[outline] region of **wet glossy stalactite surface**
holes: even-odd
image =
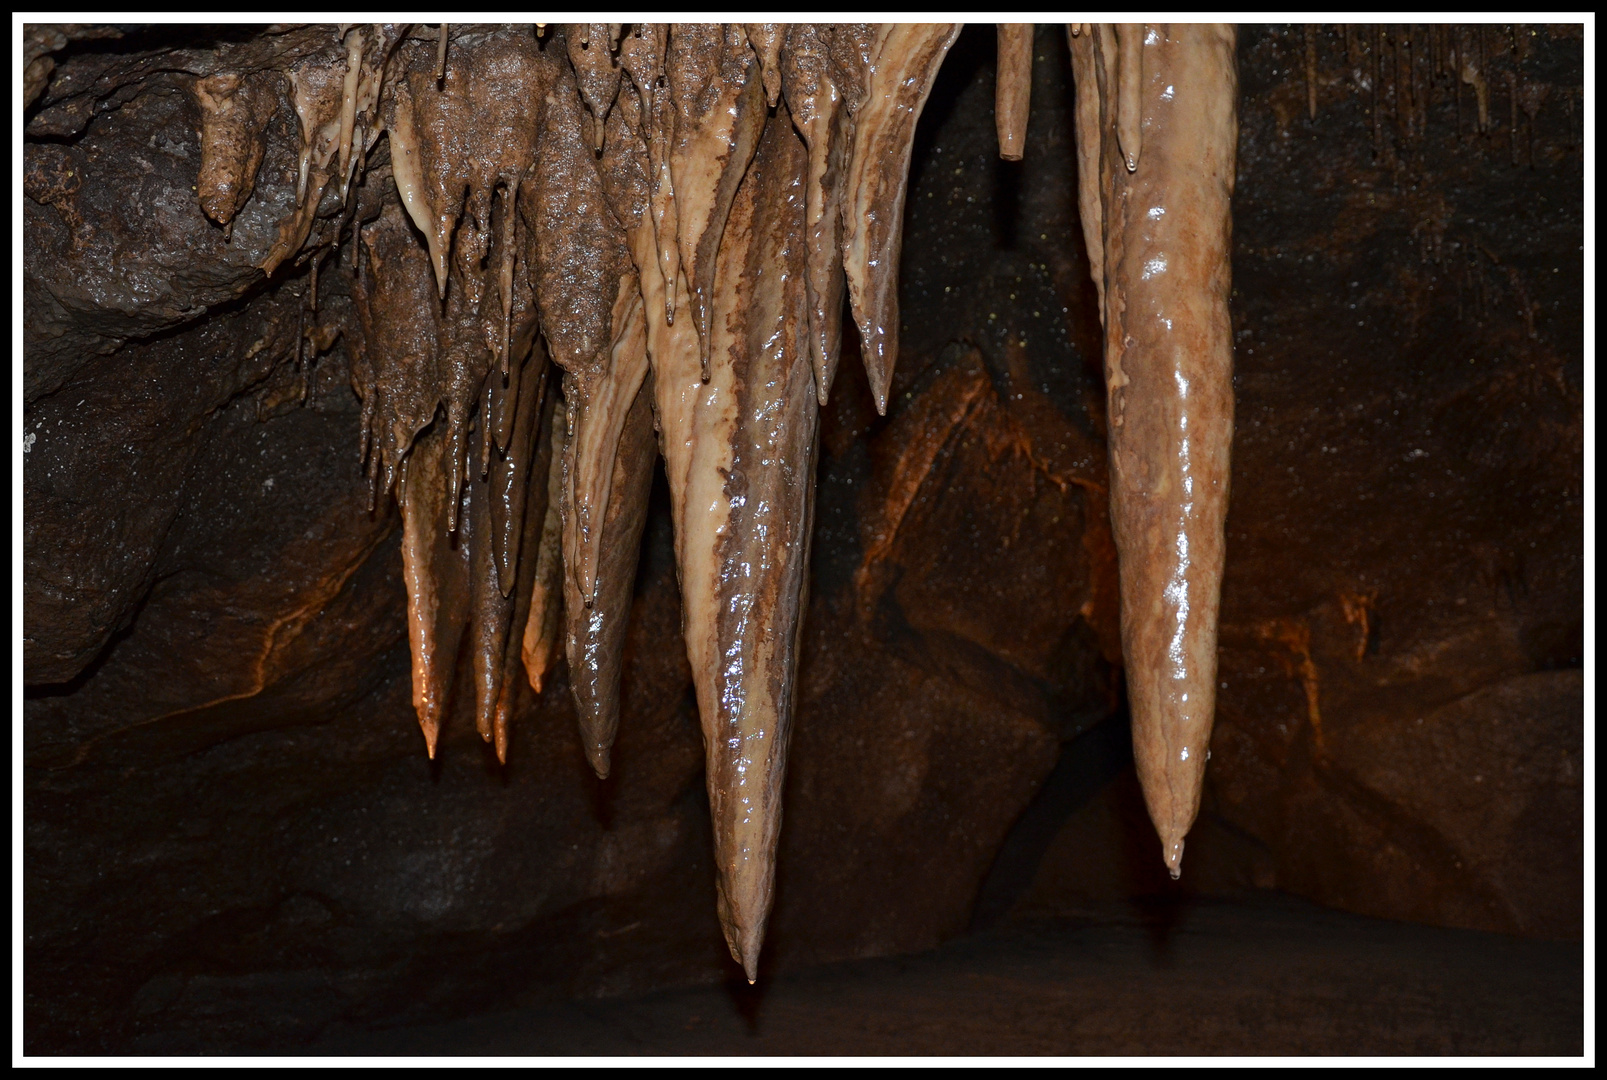
[[[928,947],[990,910],[1059,912],[1124,896],[1278,887],[1358,912],[1564,938],[1579,927],[1580,443],[1578,38],[1561,29],[1321,28],[1309,44],[1301,29],[1242,28],[1233,282],[1235,440],[1213,755],[1180,886],[1167,884],[1131,770],[1096,752],[1125,722],[1098,302],[1081,241],[1070,63],[1063,28],[1037,28],[1023,160],[1001,162],[992,27],[970,27],[950,47],[914,139],[901,258],[898,362],[878,419],[850,314],[821,425],[792,753],[764,969]],[[136,30],[41,45],[55,67],[29,117],[24,210],[37,243],[26,264],[27,632],[72,660],[32,667],[25,719],[29,1039],[42,1048],[283,1046],[309,1038],[330,1021],[393,1026],[555,997],[621,992],[725,974],[694,679],[683,656],[674,484],[650,480],[639,566],[597,568],[628,607],[617,741],[598,782],[575,716],[565,629],[515,612],[500,655],[518,666],[545,648],[545,693],[505,677],[489,702],[466,649],[432,765],[418,759],[400,515],[370,497],[352,439],[370,421],[347,387],[367,362],[356,346],[365,291],[438,284],[423,242],[396,250],[421,272],[354,279],[353,253],[417,235],[396,206],[351,195],[362,248],[340,216],[340,87],[329,88],[329,143],[309,159],[309,183],[329,174],[302,250],[265,282],[254,270],[297,214],[299,120],[287,106],[261,118],[248,73],[226,118],[265,132],[256,183],[221,236],[230,191],[198,199],[204,105],[188,84],[227,43]],[[564,483],[563,456],[537,441],[527,468],[551,477],[518,545],[528,553],[573,543],[543,497]],[[500,313],[500,225],[542,202],[505,196],[492,179],[482,309]],[[495,530],[495,471],[466,475],[468,528]],[[830,335],[809,267],[812,212],[803,199],[803,326]],[[294,65],[269,35],[240,32],[262,70]],[[418,30],[420,90],[431,91],[437,42]],[[366,160],[370,179],[396,171],[383,137]],[[629,408],[616,412],[623,447],[641,434]],[[466,44],[448,72],[486,64]],[[701,381],[693,316],[686,361]],[[1068,794],[1070,776],[1115,777]]]

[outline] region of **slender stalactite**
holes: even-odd
[[[560,506],[563,489],[563,458],[566,441],[562,409],[560,405],[550,411],[539,461],[547,468],[532,477],[532,482],[541,488],[541,524],[537,532],[528,610],[521,641],[521,655],[531,687],[538,694],[543,692],[557,658],[561,635],[563,604],[562,525]]]
[[[470,611],[471,573],[469,558],[473,536],[465,529],[455,538],[448,526],[450,494],[445,464],[446,440],[440,428],[435,427],[415,444],[404,463],[397,487],[403,521],[402,547],[404,578],[408,593],[408,626],[413,658],[413,701],[425,738],[428,755],[433,758],[452,692],[457,653]]]
[[[789,112],[809,151],[806,193],[807,267],[809,342],[820,404],[825,406],[839,359],[845,281],[842,269],[842,202],[852,141],[852,119],[832,71],[833,28],[817,24],[794,24],[790,29],[786,49],[781,58],[780,77]]]
[[[1004,160],[1019,161],[1024,155],[1027,122],[1030,109],[1034,24],[1000,24],[997,29],[998,51],[995,116],[1000,155]]]
[[[916,125],[942,62],[958,34],[961,24],[882,24],[876,28],[861,74],[863,90],[857,112],[844,208],[844,263],[853,314],[860,331],[863,358],[878,412],[884,414],[898,347],[897,283],[909,165]],[[857,46],[844,66],[850,68],[866,54]]]
[[[279,72],[208,75],[193,84],[203,130],[197,195],[208,217],[226,227],[249,199],[282,79],[298,130],[297,196],[262,267],[270,273],[291,257],[316,263],[339,243],[301,253],[320,213],[351,229],[352,380],[362,402],[361,449],[378,498],[394,492],[400,511],[415,706],[431,757],[451,716],[465,711],[504,763],[526,689],[551,690],[563,654],[585,754],[600,778],[609,775],[636,566],[657,458],[668,479],[685,640],[702,727],[717,873],[718,912],[732,956],[754,980],[771,904],[807,582],[819,416],[837,370],[845,306],[856,323],[876,408],[885,413],[898,346],[898,268],[910,156],[919,116],[959,24],[780,24],[347,25]],[[1174,873],[1196,809],[1212,714],[1216,615],[1232,414],[1226,264],[1235,131],[1233,30],[1224,26],[1072,25],[1078,206],[1105,327],[1114,528],[1120,557],[1124,644],[1140,779]],[[1002,157],[1022,158],[1030,104],[1034,26],[1000,25],[996,123]],[[473,693],[453,687],[460,643],[466,643]]]
[[[626,414],[615,454],[607,509],[602,528],[602,557],[596,569],[594,592],[589,604],[580,596],[572,575],[565,578],[566,655],[584,750],[597,776],[607,778],[611,768],[611,750],[619,722],[620,678],[639,553],[658,448],[653,423],[651,385],[642,385]]]
[[[1169,869],[1179,874],[1185,836],[1197,813],[1214,712],[1218,602],[1224,561],[1223,524],[1227,506],[1233,409],[1231,326],[1228,313],[1232,196],[1237,128],[1234,28],[1220,25],[1123,26],[1110,33],[1097,27],[1090,50],[1074,36],[1080,139],[1097,135],[1098,151],[1079,145],[1080,169],[1097,168],[1102,252],[1090,262],[1102,272],[1113,522],[1120,562],[1123,645],[1138,773]],[[1097,92],[1098,127],[1090,131],[1082,98]],[[1082,204],[1091,201],[1084,174]]]

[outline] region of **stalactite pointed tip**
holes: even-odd
[[[1182,837],[1177,837],[1165,845],[1164,852],[1164,859],[1172,880],[1178,880],[1181,876],[1181,863],[1184,847],[1184,841]]]
[[[609,777],[611,769],[611,752],[609,747],[603,746],[594,746],[588,749],[588,759],[590,764],[599,780],[605,780]]]

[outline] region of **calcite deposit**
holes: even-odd
[[[505,762],[519,665],[539,692],[561,631],[587,757],[600,778],[610,774],[626,621],[653,469],[649,419],[669,476],[685,640],[702,721],[722,923],[732,955],[753,981],[771,905],[813,529],[819,412],[837,367],[845,295],[877,412],[885,413],[898,350],[898,274],[911,153],[921,112],[960,24],[376,25],[297,31],[298,47],[276,70],[231,70],[226,59],[191,87],[203,119],[197,193],[206,216],[227,229],[252,194],[279,79],[297,121],[296,202],[258,266],[268,274],[305,245],[327,198],[339,202],[328,244],[351,246],[352,321],[325,329],[347,334],[363,416],[359,447],[377,499],[394,497],[401,511],[414,706],[432,759],[456,692],[473,698],[476,729]],[[1198,804],[1210,729],[1232,408],[1228,288],[1236,119],[1232,28],[1090,26],[1092,62],[1078,68],[1080,187],[1098,186],[1101,226],[1089,255],[1107,310],[1115,539],[1121,562],[1123,632],[1141,777],[1174,875]],[[1032,27],[1000,30],[1000,156],[1019,161],[1030,95]],[[454,683],[460,644],[471,653],[472,688]],[[313,246],[311,309],[322,248]],[[543,412],[549,382],[560,403]]]
[[[1576,103],[1519,46],[1478,31],[1356,29],[1300,38],[1293,97],[1256,83],[1257,121],[1242,134],[1240,32],[1209,24],[1000,25],[981,41],[958,24],[597,24],[274,25],[194,44],[137,27],[29,28],[25,186],[30,237],[24,319],[30,439],[25,659],[31,766],[64,772],[178,755],[376,690],[398,662],[434,774],[480,764],[456,733],[486,745],[486,792],[540,756],[539,800],[634,790],[642,760],[682,761],[664,727],[681,710],[698,724],[708,825],[689,827],[668,778],[632,851],[712,850],[713,900],[729,953],[754,980],[777,899],[789,886],[782,798],[843,807],[842,850],[881,850],[897,821],[942,822],[974,885],[1019,804],[1005,797],[985,828],[969,825],[935,739],[978,766],[965,783],[1037,785],[1058,752],[1034,716],[1063,699],[1072,656],[1090,717],[1112,712],[1123,681],[1150,862],[1178,874],[1196,820],[1260,835],[1317,795],[1370,809],[1418,799],[1386,762],[1429,753],[1363,724],[1367,695],[1434,667],[1432,644],[1410,644],[1372,684],[1364,672],[1396,617],[1365,576],[1235,616],[1232,598],[1267,592],[1252,566],[1297,580],[1267,527],[1233,533],[1228,487],[1267,521],[1268,419],[1241,402],[1270,376],[1256,353],[1277,281],[1262,201],[1247,293],[1233,217],[1244,212],[1239,159],[1281,160],[1300,124],[1356,122],[1423,258],[1446,270],[1470,319],[1497,303],[1518,311],[1513,347],[1538,351],[1554,294],[1534,266],[1496,254],[1442,198],[1401,184],[1430,133],[1447,127],[1533,169],[1564,157]],[[218,419],[249,395],[254,422],[295,423],[303,460],[335,452],[354,479],[315,521],[278,523],[261,554],[307,564],[302,577],[249,569],[251,545],[211,540],[195,475],[233,492]],[[1528,678],[1521,691],[1419,696],[1434,730],[1486,723],[1480,702],[1530,701],[1566,743],[1570,621],[1541,612],[1449,632],[1493,679]],[[977,71],[998,204],[1065,227],[1013,239],[1032,259],[973,288],[948,266],[978,246],[966,223],[971,162],[928,140]],[[1525,400],[1566,448],[1576,386],[1538,361],[1471,402]],[[1462,923],[1520,925],[1566,906],[1495,868],[1477,903],[1443,901]],[[1218,697],[1269,672],[1297,689],[1298,738],[1260,704],[1225,704],[1229,760],[1217,788],[1207,770]],[[1075,424],[1027,346],[1059,335],[1100,369]],[[1438,911],[1332,884],[1316,855],[1282,855],[1291,886],[1372,910]],[[1519,610],[1532,562],[1473,537],[1468,549]],[[816,910],[845,944],[903,933],[893,912],[833,912],[828,898]],[[1421,814],[1447,881],[1462,868],[1463,816],[1437,805]],[[68,396],[101,421],[81,460],[56,456]],[[852,719],[788,780],[789,747],[811,739],[804,715]],[[90,514],[83,469],[146,494]],[[172,686],[122,693],[165,654],[195,668]],[[496,832],[456,810],[448,863]],[[830,770],[850,744],[876,761],[872,788]],[[611,896],[636,888],[601,854],[586,887]],[[797,902],[832,895],[830,869],[791,879]],[[405,611],[390,646],[370,608],[387,594]],[[251,478],[251,498],[279,497],[292,469]],[[1247,489],[1235,436],[1247,417],[1256,477]],[[1354,241],[1366,212],[1352,201],[1332,217]],[[1443,452],[1428,441],[1401,449],[1411,469]],[[944,341],[949,312],[976,328],[965,342]],[[1352,669],[1359,692],[1334,691],[1332,671]],[[1360,835],[1324,809],[1325,835]],[[1414,853],[1377,873],[1405,881]],[[34,532],[74,514],[88,526]],[[1330,505],[1293,488],[1289,505]]]

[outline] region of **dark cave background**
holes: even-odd
[[[1235,437],[1218,713],[1204,804],[1176,884],[1167,879],[1130,763],[1106,497],[1100,331],[1075,205],[1070,70],[1061,26],[1039,26],[1026,160],[1001,162],[993,133],[993,30],[964,30],[922,118],[911,173],[903,267],[903,344],[887,417],[876,417],[851,338],[822,428],[811,592],[774,909],[760,983],[837,959],[914,953],[1007,923],[1284,894],[1360,915],[1573,944],[1583,936],[1583,34],[1580,27],[1241,27],[1239,176],[1234,208]],[[613,776],[598,782],[582,756],[566,682],[524,701],[502,769],[460,703],[431,764],[411,708],[396,512],[368,513],[344,343],[296,362],[298,335],[348,317],[344,243],[322,258],[316,314],[305,311],[312,250],[340,238],[333,215],[270,280],[255,268],[294,196],[295,118],[281,106],[255,190],[227,244],[195,203],[198,116],[188,84],[232,52],[268,62],[273,40],[250,28],[29,26],[24,148],[24,1045],[27,1053],[294,1051],[334,1029],[391,1028],[730,979],[734,971],[717,927],[700,735],[681,639],[666,490],[660,475],[637,586]],[[1454,41],[1484,60],[1489,129],[1477,131],[1479,87],[1454,79],[1444,60]]]

